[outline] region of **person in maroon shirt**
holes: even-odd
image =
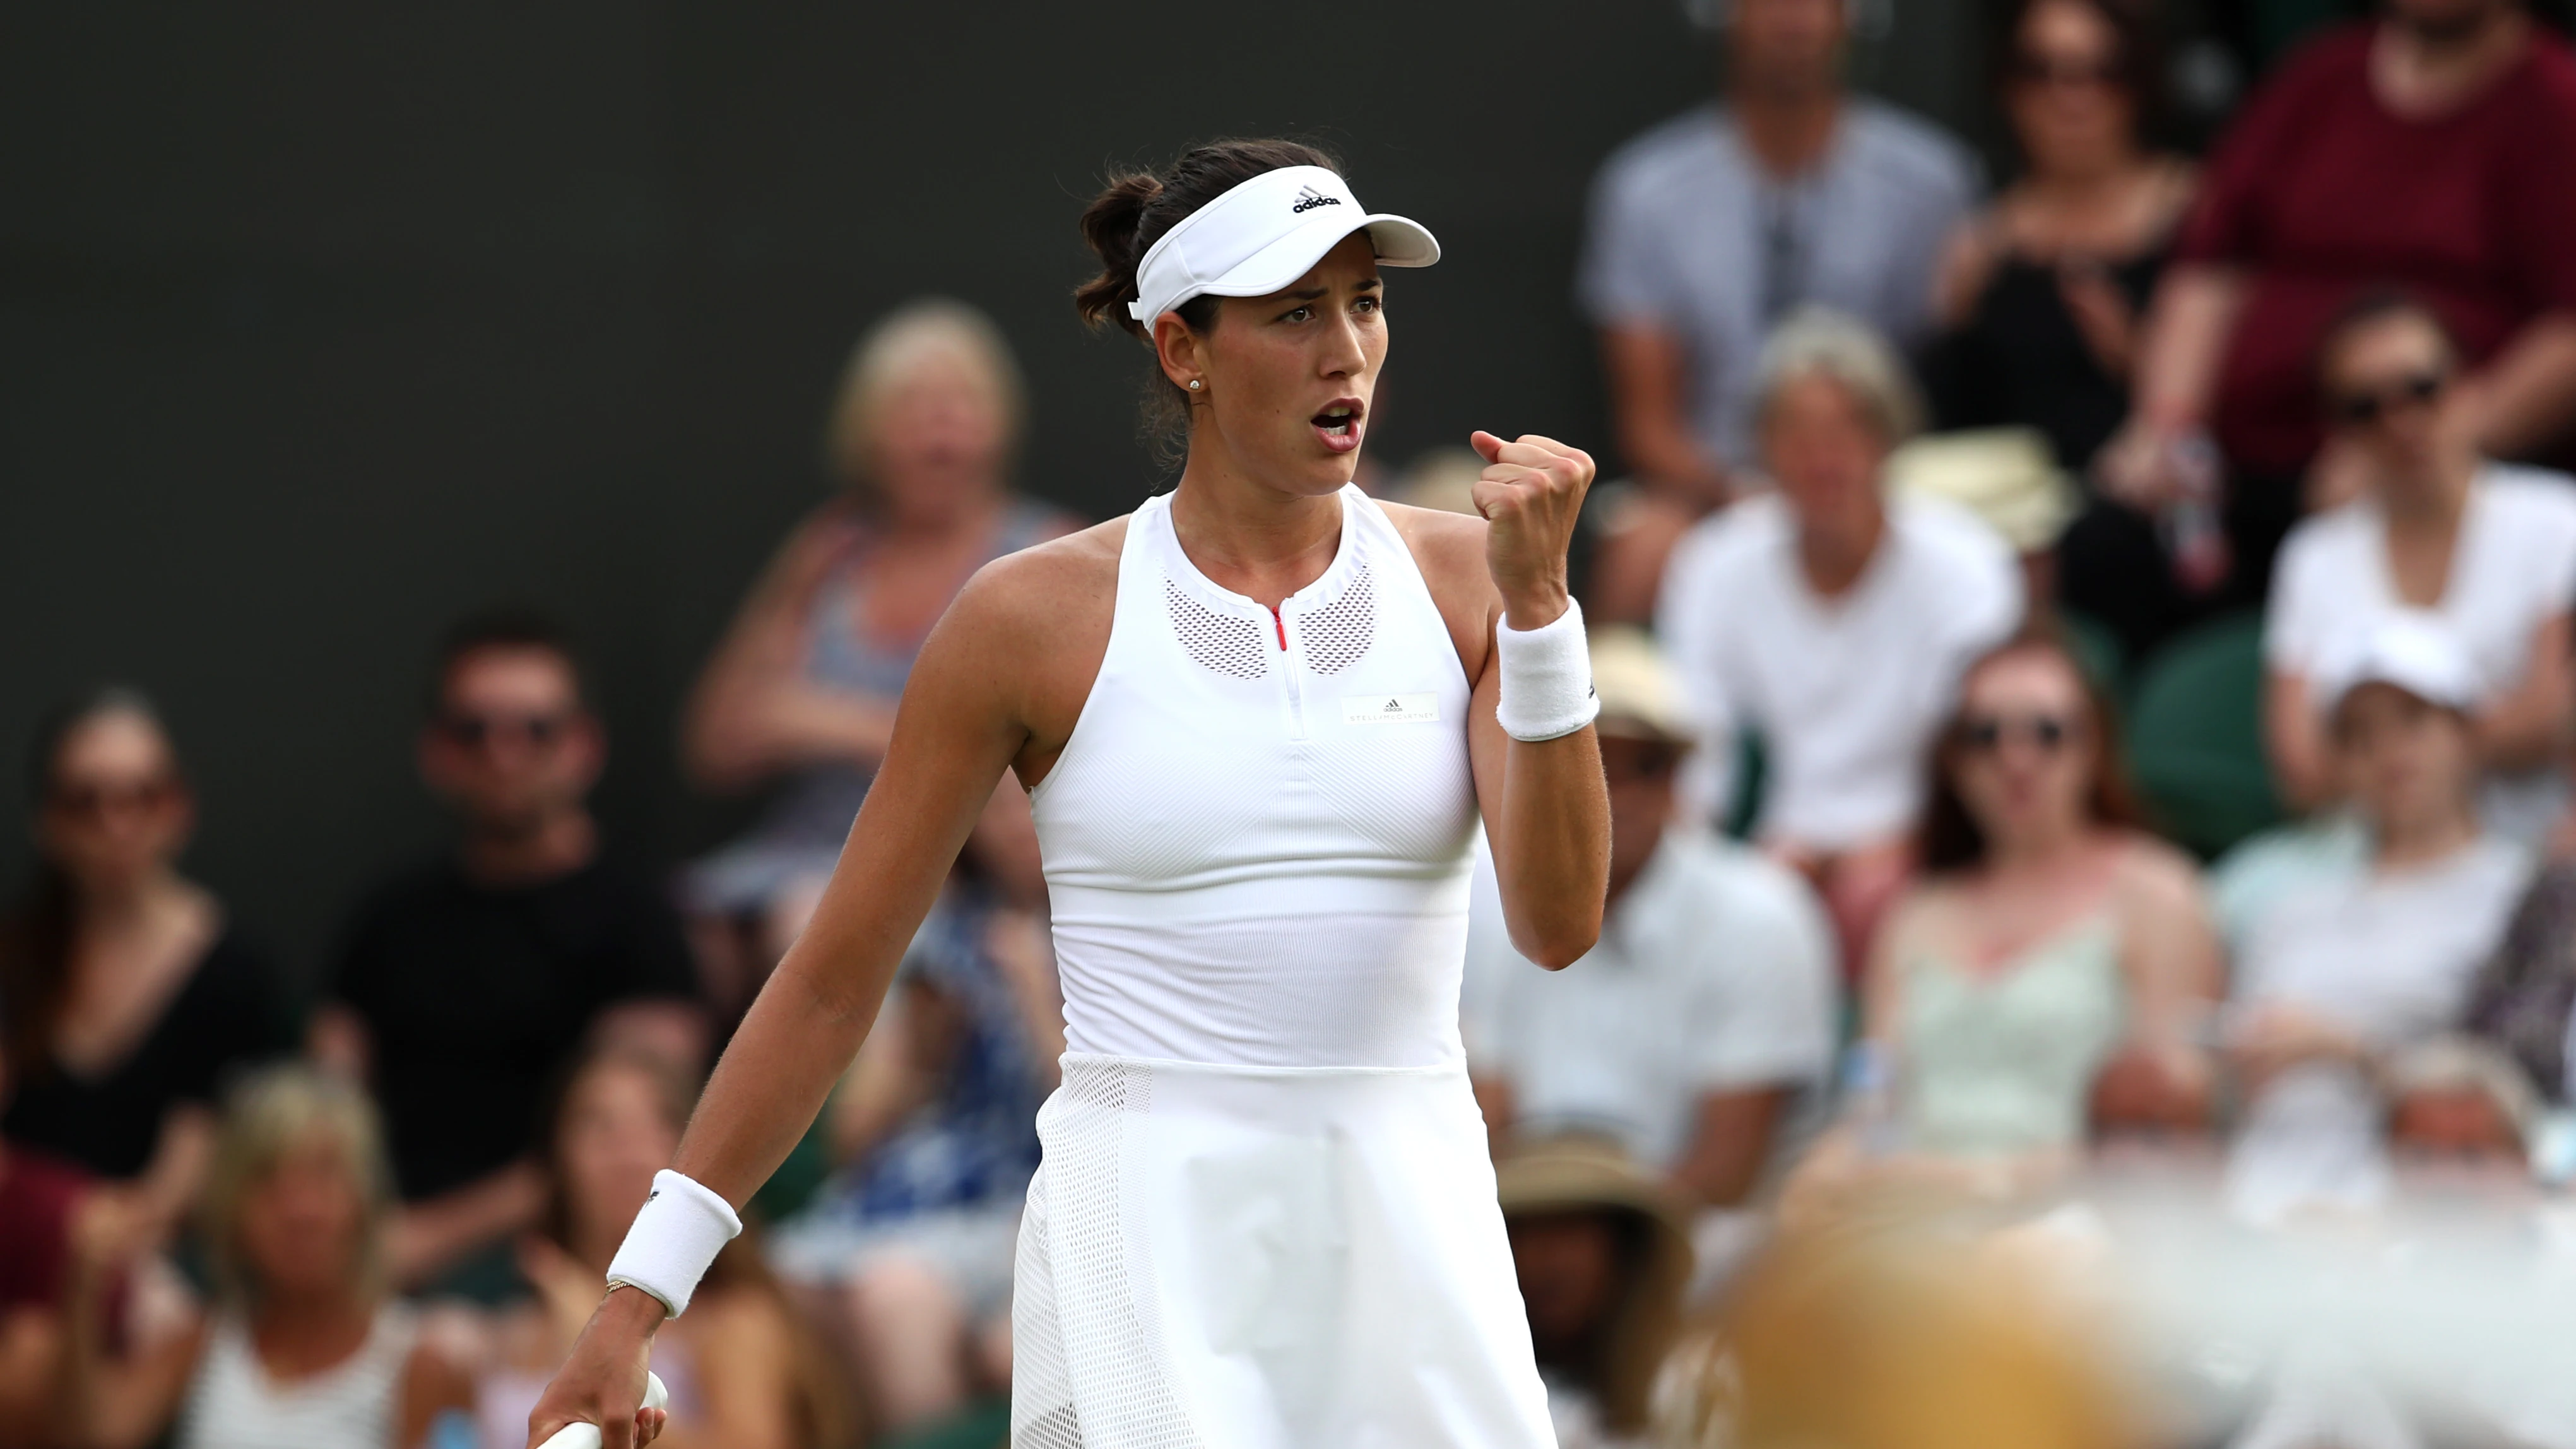
[[[2341,497],[2344,469],[2332,448],[2320,454],[2320,414],[2313,377],[2314,346],[2325,323],[2362,290],[2395,286],[2429,304],[2463,345],[2479,398],[2481,443],[2489,455],[2526,458],[2565,443],[2576,420],[2576,51],[2536,26],[2515,0],[2391,0],[2381,20],[2331,30],[2294,54],[2252,99],[2210,160],[2201,194],[2154,300],[2136,374],[2132,418],[2103,460],[2104,485],[2144,512],[2172,506],[2180,439],[2213,437],[2228,470],[2227,531],[2237,559],[2228,596],[2259,600],[2273,549],[2302,506]]]

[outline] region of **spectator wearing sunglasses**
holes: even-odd
[[[689,953],[672,907],[652,878],[605,851],[586,800],[605,763],[605,736],[584,700],[578,668],[561,636],[537,618],[497,614],[460,623],[439,651],[430,710],[417,746],[422,776],[460,826],[454,848],[386,883],[356,912],[311,1030],[313,1052],[323,1063],[371,1085],[384,1110],[401,1209],[392,1228],[390,1258],[396,1277],[409,1286],[437,1280],[470,1297],[512,1282],[508,1256],[490,1250],[535,1221],[544,1181],[531,1156],[531,1137],[548,1081],[592,1038],[656,1055],[695,1072],[705,1044]]]
[[[293,1045],[268,964],[244,939],[217,897],[177,869],[196,820],[195,803],[168,733],[150,702],[131,690],[111,688],[57,710],[41,730],[33,755],[35,871],[18,905],[0,924],[0,1014],[14,1093],[1,1093],[0,1136],[101,1179],[133,1185],[148,1239],[158,1241],[193,1202],[213,1148],[217,1102],[230,1072]]]
[[[2487,461],[2477,445],[2482,385],[2461,375],[2459,355],[2435,314],[2401,294],[2379,291],[2355,300],[2325,333],[2315,369],[2331,436],[2351,456],[2362,487],[2361,497],[2300,523],[2284,547],[2266,623],[2266,731],[2277,783],[2292,805],[2318,807],[2337,794],[2336,766],[2314,682],[2324,660],[2395,610],[2420,610],[2439,617],[2465,653],[2473,679],[2468,714],[2475,756],[2486,773],[2480,808],[2490,828],[2527,844],[2541,839],[2562,810],[2566,792],[2557,757],[2576,708],[2569,612],[2576,599],[2576,482],[2563,475]]]
[[[1921,876],[1882,931],[1866,982],[1863,1029],[1873,1091],[1854,1093],[1852,1120],[1834,1130],[1802,1170],[1793,1193],[1803,1207],[1892,1180],[1978,1196],[2013,1197],[2042,1187],[2067,1169],[2094,1130],[2192,1130],[2205,1118],[2209,1070],[2194,1042],[2219,987],[2220,954],[2196,867],[2136,825],[2108,710],[2066,648],[2043,634],[2011,641],[1972,666],[1934,753],[1934,784],[1921,835]]]
[[[2103,481],[2140,509],[2161,508],[2187,486],[2210,438],[2229,471],[2223,513],[2237,568],[2221,596],[2250,604],[2264,595],[2271,557],[2311,491],[2337,498],[2348,486],[2339,449],[2323,449],[2311,359],[2323,331],[2358,283],[2378,278],[2412,289],[2455,335],[2464,365],[2487,382],[2469,435],[2491,457],[2546,458],[2569,442],[2576,388],[2576,55],[2516,0],[2383,0],[2380,17],[2327,30],[2284,61],[2244,107],[2215,151],[2140,340],[2131,416]]]
[[[2151,0],[2011,0],[2000,33],[2000,101],[2023,165],[2012,185],[1953,234],[1934,302],[1942,336],[1924,353],[1924,382],[1939,428],[2028,427],[2045,434],[2059,467],[2080,478],[2127,415],[2130,378],[2145,309],[2196,189],[2196,167],[2154,141],[2164,81],[2164,52]],[[2060,597],[2113,628],[2133,659],[2185,621],[2153,524],[2135,511],[2096,498],[2058,542]]]

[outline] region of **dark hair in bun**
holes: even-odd
[[[1101,271],[1074,290],[1076,312],[1092,327],[1108,322],[1139,338],[1150,340],[1150,326],[1128,316],[1127,306],[1138,298],[1138,263],[1157,241],[1187,216],[1243,182],[1272,171],[1301,165],[1339,170],[1336,158],[1311,144],[1279,139],[1232,139],[1209,143],[1186,152],[1160,173],[1131,172],[1114,175],[1084,211],[1079,224],[1085,241],[1100,259]],[[1147,377],[1140,432],[1161,461],[1175,465],[1185,456],[1191,398],[1156,369]],[[1204,333],[1213,323],[1219,298],[1203,294],[1174,310],[1194,332]]]

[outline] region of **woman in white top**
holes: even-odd
[[[2478,970],[2495,951],[2530,875],[2530,854],[2482,830],[2472,803],[2475,731],[2468,713],[2477,675],[2466,650],[2439,618],[2398,612],[2325,661],[2316,686],[2338,769],[2370,839],[2367,867],[2290,892],[2266,908],[2247,932],[2226,1033],[2246,1102],[2228,1167],[2229,1203],[2249,1219],[2268,1223],[2318,1210],[2353,1211],[2378,1207],[2391,1183],[2384,1146],[2381,1074],[2402,1051],[2458,1023]]]
[[[530,1422],[534,1442],[573,1421],[603,1423],[612,1449],[658,1430],[659,1415],[637,1409],[651,1330],[680,1307],[732,1213],[796,1140],[865,1033],[903,948],[1004,767],[1029,786],[1050,892],[1069,1046],[1062,1085],[1039,1116],[1045,1161],[1028,1195],[1015,1307],[1014,1442],[1024,1449],[1348,1444],[1537,1449],[1550,1432],[1456,1027],[1472,838],[1481,812],[1515,944],[1542,966],[1571,963],[1594,943],[1607,879],[1607,807],[1565,554],[1591,460],[1547,439],[1474,436],[1489,465],[1475,489],[1484,520],[1380,505],[1348,485],[1387,341],[1378,267],[1433,262],[1437,244],[1413,222],[1368,214],[1312,148],[1264,140],[1193,150],[1162,175],[1120,178],[1084,214],[1104,274],[1077,294],[1086,318],[1123,313],[1156,348],[1158,397],[1186,413],[1187,460],[1177,488],[1120,519],[988,565],[936,628],[909,680],[886,760],[815,918],[755,1003],[610,1274],[611,1292]]]
[[[373,1109],[355,1089],[301,1068],[276,1068],[241,1085],[229,1102],[202,1206],[205,1240],[224,1302],[212,1317],[119,1361],[107,1354],[103,1287],[131,1240],[110,1212],[87,1221],[75,1257],[72,1324],[61,1414],[75,1442],[98,1449],[154,1443],[176,1418],[176,1449],[414,1449],[444,1412],[469,1410],[473,1390],[462,1372],[419,1340],[411,1313],[386,1293],[383,1236],[393,1199]]]
[[[1973,514],[1936,500],[1886,497],[1884,469],[1888,454],[1917,430],[1921,409],[1902,362],[1884,341],[1854,320],[1810,309],[1774,333],[1760,360],[1756,413],[1765,467],[1778,487],[1702,520],[1677,547],[1661,590],[1656,625],[1706,735],[1680,780],[1684,810],[1704,821],[1724,808],[1738,730],[1762,735],[1768,772],[1757,833],[1766,848],[1813,880],[1834,918],[1848,970],[1857,972],[1873,931],[1906,882],[1911,835],[1923,802],[1922,763],[1967,664],[2011,633],[2024,613],[2022,577],[2008,545]]]
[[[2556,758],[2576,707],[2568,613],[2576,601],[2576,478],[2484,461],[2475,450],[2482,405],[2438,319],[2420,305],[2393,293],[2362,297],[2324,336],[2318,369],[2335,445],[2367,482],[2365,495],[2303,521],[2288,537],[2277,568],[2266,628],[2266,731],[2278,786],[2294,807],[2320,806],[2334,794],[2331,751],[2312,681],[2328,655],[2352,644],[2392,610],[2424,610],[2440,616],[2467,654],[2475,687],[2468,716],[2478,759],[2489,773],[2480,807],[2491,829],[2529,844],[2548,831],[2565,796]]]

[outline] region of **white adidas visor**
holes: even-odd
[[[1201,295],[1262,296],[1288,288],[1352,232],[1367,229],[1381,266],[1425,267],[1439,260],[1440,247],[1428,229],[1403,216],[1366,213],[1339,174],[1321,167],[1297,166],[1272,170],[1237,185],[1177,223],[1148,250],[1138,267],[1139,298],[1129,304],[1129,315],[1150,330],[1158,317]]]

